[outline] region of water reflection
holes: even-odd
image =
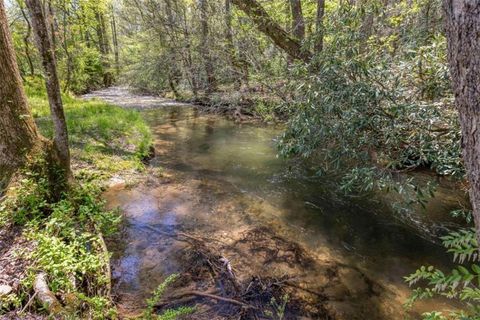
[[[273,140],[280,133],[280,128],[245,124],[236,124],[220,117],[200,115],[191,107],[171,107],[160,110],[150,110],[143,113],[155,132],[156,157],[152,160],[152,166],[166,168],[172,177],[166,179],[150,177],[154,182],[129,190],[107,192],[106,197],[111,206],[119,206],[123,208],[130,223],[127,234],[128,244],[116,268],[120,292],[141,290],[146,297],[166,275],[183,269],[177,257],[185,245],[161,234],[175,230],[189,230],[229,244],[230,248],[220,247],[246,275],[260,272],[273,275],[294,274],[302,283],[331,297],[327,305],[350,319],[364,319],[367,314],[372,319],[392,319],[405,317],[401,304],[410,292],[403,282],[403,277],[422,264],[450,265],[442,247],[426,240],[407,224],[393,218],[381,202],[368,199],[353,201],[335,192],[335,180],[309,178],[308,171],[277,157]],[[285,248],[278,251],[274,257],[280,261],[269,260],[265,257],[273,245],[287,248],[291,244],[270,242],[278,238],[298,243],[306,249],[313,262],[305,265],[301,263],[285,264],[280,259],[290,259]],[[444,301],[435,300],[416,307],[415,312],[447,306]]]

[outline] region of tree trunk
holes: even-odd
[[[113,82],[113,78],[110,69],[110,63],[109,59],[110,47],[108,40],[108,37],[106,31],[104,14],[100,12],[96,12],[95,15],[97,22],[96,32],[97,32],[99,50],[102,56],[103,74],[103,78],[104,86],[107,87],[111,86]]]
[[[118,41],[117,28],[115,16],[115,12],[112,4],[111,11],[112,16],[111,20],[112,38],[115,61],[115,65],[116,75],[118,77],[120,73],[119,52],[119,48]]]
[[[256,0],[231,0],[238,8],[246,13],[253,21],[257,26],[257,28],[271,39],[276,45],[282,49],[289,55],[294,58],[307,62],[311,59],[311,53],[305,50],[303,50],[299,41],[292,37],[276,23]]]
[[[291,11],[292,15],[292,32],[293,34],[296,38],[301,44],[304,40],[305,36],[305,25],[301,4],[301,0],[290,0]]]
[[[182,72],[177,58],[179,53],[183,56],[183,50],[177,50],[176,48],[172,48],[172,44],[176,44],[181,41],[177,35],[177,28],[176,13],[173,8],[170,0],[165,0],[165,9],[167,17],[168,24],[165,26],[168,31],[168,38],[166,48],[168,56],[168,60],[170,61],[167,74],[169,85],[175,97],[176,98],[180,98],[180,93],[177,88],[181,80]]]
[[[29,10],[32,25],[36,38],[37,45],[42,61],[42,63],[45,73],[47,94],[48,96],[51,114],[54,125],[54,148],[56,152],[60,168],[64,171],[66,181],[72,180],[72,173],[70,167],[70,155],[68,141],[68,136],[59,82],[55,62],[54,48],[50,39],[44,14],[42,10],[42,3],[38,0],[26,0],[26,4]]]
[[[49,0],[47,5],[48,9],[48,13],[45,17],[46,21],[49,26],[50,30],[51,41],[54,53],[57,47],[56,39],[55,26],[55,17],[53,9],[52,0]]]
[[[324,29],[323,21],[324,19],[325,5],[325,0],[317,0],[317,5],[316,26],[316,30],[315,47],[315,51],[320,53],[323,49]]]
[[[67,19],[69,15],[69,12],[66,0],[64,0],[63,3],[63,13],[62,26],[63,32],[62,47],[65,53],[66,59],[67,70],[66,75],[64,87],[64,92],[67,92],[70,88],[71,79],[73,70],[73,63],[71,55],[68,46],[68,36],[70,33],[68,29],[68,23]]]
[[[3,0],[0,0],[0,78],[3,81],[0,87],[0,183],[3,188],[8,182],[12,173],[24,163],[25,155],[39,142],[40,138],[28,106],[19,71],[8,25]]]
[[[231,0],[225,0],[225,20],[226,32],[225,36],[226,40],[226,45],[229,57],[233,72],[233,78],[235,85],[235,87],[238,91],[241,87],[242,81],[242,71],[237,56],[234,44],[233,38],[232,23]]]
[[[480,2],[471,0],[444,0],[444,7],[446,18],[446,28],[448,51],[448,58],[456,107],[459,113],[462,136],[462,146],[463,158],[470,186],[470,198],[472,205],[477,241],[480,245],[480,117],[480,92],[479,88],[480,76]]]
[[[211,51],[209,38],[208,15],[208,4],[207,0],[200,0],[201,39],[201,54],[204,61],[204,66],[207,78],[207,83],[206,94],[208,95],[212,92],[216,90],[217,86],[216,79],[214,72],[214,68],[212,58],[210,53]]]
[[[30,71],[30,75],[33,76],[34,74],[34,66],[31,57],[30,50],[30,46],[31,26],[30,21],[29,21],[26,13],[22,4],[19,2],[18,4],[20,8],[23,17],[27,25],[27,32],[23,39],[24,40],[25,52],[29,66]]]

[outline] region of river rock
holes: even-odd
[[[126,185],[126,181],[120,177],[116,176],[115,176],[111,178],[110,178],[107,184],[108,186],[108,188],[121,188],[125,186]]]
[[[13,288],[11,286],[7,285],[0,285],[0,297],[3,296],[10,294],[13,290]]]

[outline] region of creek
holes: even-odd
[[[178,273],[182,276],[173,290],[191,290],[204,291],[215,287],[222,295],[233,296],[218,281],[200,271],[195,261],[207,261],[205,251],[227,260],[240,284],[256,283],[263,279],[288,279],[291,304],[286,313],[286,319],[403,319],[407,316],[418,318],[422,312],[457,307],[442,299],[434,299],[415,304],[412,310],[406,311],[402,305],[412,292],[402,279],[421,265],[434,265],[447,269],[450,265],[450,258],[439,244],[431,241],[420,228],[415,228],[412,219],[398,219],[380,199],[346,197],[335,189],[336,181],[327,177],[315,177],[304,165],[277,157],[275,141],[282,128],[272,125],[237,123],[220,116],[202,114],[194,107],[154,97],[135,96],[120,87],[93,93],[88,97],[97,97],[125,107],[138,107],[153,130],[155,157],[150,161],[147,176],[141,183],[133,186],[123,185],[112,187],[104,195],[110,208],[119,207],[125,216],[127,226],[115,245],[112,266],[115,283],[114,290],[123,314],[134,314],[144,306],[144,301],[169,274]],[[447,189],[441,198],[429,204],[427,213],[417,213],[415,217],[421,224],[441,226],[452,222],[443,215],[456,200]],[[185,303],[198,303],[198,311],[191,319],[233,319],[231,308],[225,303],[198,298]],[[183,234],[202,241],[202,245],[192,249],[192,243],[179,238]]]

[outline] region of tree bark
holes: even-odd
[[[69,149],[67,127],[64,113],[60,87],[55,62],[54,48],[50,39],[44,14],[42,8],[42,3],[38,0],[26,0],[26,4],[29,10],[32,25],[36,38],[37,46],[42,60],[42,64],[45,72],[46,84],[47,93],[50,107],[51,115],[54,125],[54,148],[57,154],[58,164],[64,172],[66,181],[72,180],[72,173],[70,167],[70,154]]]
[[[3,0],[0,0],[0,78],[3,82],[0,86],[0,182],[3,188],[8,182],[12,173],[24,163],[26,155],[40,139],[39,135],[28,106],[19,71],[8,25]]]
[[[207,78],[207,85],[206,94],[208,95],[212,92],[216,90],[217,86],[213,63],[212,58],[210,53],[211,51],[209,37],[208,14],[208,4],[207,0],[200,0],[200,4],[201,36],[201,54],[204,61],[204,66]]]
[[[309,62],[311,58],[311,53],[302,49],[301,44],[299,41],[292,37],[276,23],[256,0],[231,0],[238,8],[246,13],[254,22],[259,30],[269,37],[276,45],[282,49],[289,55],[295,59],[301,60],[305,62]]]
[[[55,26],[55,17],[53,9],[52,0],[48,0],[47,9],[48,7],[48,12],[45,16],[45,19],[50,29],[50,33],[51,41],[54,53],[57,47],[56,39]]]
[[[290,0],[290,3],[292,15],[292,32],[293,34],[296,38],[301,44],[304,40],[305,36],[305,25],[301,4],[301,0]]]
[[[463,158],[470,186],[470,200],[472,204],[477,241],[480,245],[480,117],[480,91],[479,87],[480,81],[480,2],[475,0],[444,0],[444,8],[446,16],[446,28],[448,51],[448,56],[452,85],[455,96],[455,103],[459,114],[462,136],[462,148]]]
[[[324,21],[325,4],[325,0],[317,0],[317,4],[316,25],[316,29],[315,50],[316,52],[320,52],[323,50],[324,30],[323,19]]]

